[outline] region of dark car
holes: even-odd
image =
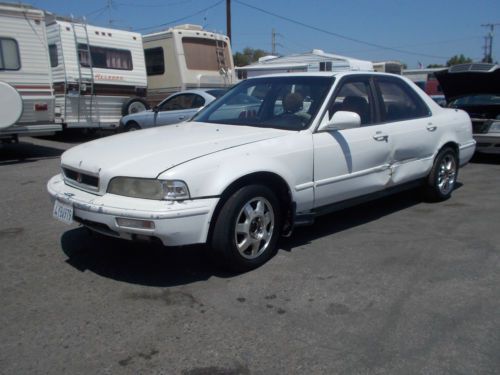
[[[471,118],[473,126],[473,134],[477,143],[476,148],[476,152],[500,154],[500,65],[480,63],[458,65],[435,73],[436,78],[438,79],[446,98],[448,107],[457,108],[464,110],[468,113]]]

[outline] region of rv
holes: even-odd
[[[46,38],[45,17],[43,11],[25,5],[9,4],[0,4],[0,140],[5,141],[17,141],[19,135],[42,135],[51,134],[61,129],[60,125],[54,123],[54,99]]]
[[[183,90],[197,88],[221,88],[230,86],[236,81],[233,61],[229,38],[224,35],[207,31],[200,26],[187,24],[174,27],[165,31],[144,35],[143,39],[144,51],[146,62],[148,89],[148,103],[156,104],[172,93]]]
[[[310,52],[285,56],[265,56],[260,58],[258,62],[245,66],[236,68],[239,80],[262,75],[292,72],[307,72],[330,71],[373,71],[374,69],[372,62],[333,54],[327,53],[319,49],[315,49]]]
[[[137,33],[89,25],[83,22],[47,15],[47,28],[48,44],[55,96],[55,120],[68,128],[90,128],[113,129],[117,128],[122,115],[138,112],[150,108],[145,100],[147,89],[147,79],[141,35]]]

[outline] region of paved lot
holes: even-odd
[[[423,203],[413,191],[321,218],[314,226],[299,229],[292,238],[282,241],[278,255],[260,269],[242,275],[225,274],[210,262],[203,247],[168,249],[90,235],[84,228],[66,226],[51,219],[51,204],[45,190],[46,180],[58,172],[59,154],[79,139],[47,140],[27,138],[21,145],[0,148],[0,211],[2,215],[0,223],[0,374],[191,374],[500,374],[500,157],[480,157],[460,171],[460,186],[449,201],[437,204]]]

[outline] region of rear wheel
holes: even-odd
[[[458,174],[458,159],[456,153],[452,148],[446,147],[439,152],[435,160],[431,172],[428,177],[424,190],[424,192],[427,198],[433,201],[442,201],[448,199],[451,195],[456,183]]]
[[[257,267],[263,264],[273,256],[276,251],[276,244],[279,236],[281,221],[281,215],[279,203],[274,193],[267,187],[260,185],[249,185],[241,188],[232,195],[224,204],[216,219],[211,244],[213,249],[220,255],[226,266],[236,271],[246,271]]]

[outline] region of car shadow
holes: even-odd
[[[64,150],[56,148],[24,142],[18,143],[6,144],[0,145],[0,165],[10,165],[15,164],[35,162],[42,159],[46,159],[59,158],[64,151]]]
[[[110,131],[98,129],[66,129],[62,131],[50,136],[46,136],[38,137],[37,138],[54,141],[67,143],[72,144],[77,144],[86,142],[110,135],[116,134],[116,131]]]
[[[470,161],[470,163],[481,164],[485,164],[500,165],[500,154],[488,154],[480,153],[476,152],[473,157]]]
[[[238,276],[238,274],[225,271],[212,257],[207,246],[190,246],[175,248],[165,248],[161,244],[134,242],[112,238],[93,233],[85,228],[80,227],[65,232],[61,239],[62,250],[68,256],[67,263],[82,272],[88,270],[101,276],[119,281],[147,286],[165,287],[183,285],[208,279],[212,277],[228,278]],[[367,203],[318,218],[312,226],[298,228],[291,237],[281,239],[278,246],[280,250],[291,251],[295,248],[308,244],[318,238],[331,235],[347,229],[354,228],[422,202],[418,191],[412,190]]]
[[[68,256],[67,263],[82,272],[88,270],[101,276],[119,281],[146,286],[167,287],[187,284],[208,279],[213,276],[224,278],[235,276],[236,274],[225,271],[212,259],[208,249],[203,245],[168,248],[156,243],[136,242],[117,239],[94,233],[82,226],[64,233],[61,239],[61,245],[63,252]]]

